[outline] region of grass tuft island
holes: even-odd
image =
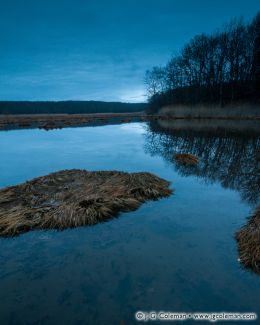
[[[197,157],[191,154],[187,153],[177,153],[179,154],[175,154],[173,158],[174,158],[177,163],[180,164],[192,166],[197,165],[199,161]]]
[[[254,271],[255,273],[260,274],[260,206],[254,214],[250,219],[247,224],[242,227],[236,234],[236,239],[238,243],[239,256],[241,262],[245,267],[250,269]]]
[[[116,216],[121,212],[135,210],[143,203],[148,200],[156,200],[160,198],[169,196],[173,191],[169,188],[170,183],[152,174],[144,172],[134,173],[130,173],[115,171],[90,171],[73,169],[60,171],[44,176],[36,178],[19,185],[5,188],[0,190],[0,236],[14,236],[35,229],[63,229],[76,227],[86,225],[93,225],[110,219]]]

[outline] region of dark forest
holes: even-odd
[[[204,34],[198,35],[193,38],[184,46],[179,55],[172,57],[165,66],[157,66],[146,72],[145,80],[149,99],[149,108],[150,112],[156,112],[163,106],[174,104],[192,105],[205,104],[214,104],[222,107],[228,104],[242,103],[259,103],[260,97],[260,15],[259,12],[251,22],[245,23],[243,19],[234,19],[213,34],[209,35]]]
[[[35,102],[29,101],[2,101],[0,104],[0,114],[66,114],[74,114],[97,113],[116,113],[137,112],[145,110],[147,104],[141,103],[129,103],[113,102],[91,101],[62,101],[54,102],[56,101],[49,102],[39,101]]]

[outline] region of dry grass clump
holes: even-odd
[[[131,121],[131,119],[129,118],[124,118],[126,119],[122,119],[121,122],[124,123],[130,123]]]
[[[139,173],[129,173],[114,171],[104,171],[90,172],[83,170],[77,170],[73,169],[56,172],[43,177],[39,177],[19,185],[6,188],[0,190],[0,236],[13,236],[34,229],[62,229],[86,225],[92,225],[112,218],[122,211],[129,211],[137,209],[141,204],[147,200],[155,200],[160,198],[169,196],[172,192],[169,188],[170,183],[152,174],[143,172]]]
[[[256,273],[260,274],[260,206],[254,214],[250,219],[247,224],[242,227],[236,234],[236,239],[238,243],[238,246],[240,261],[245,267],[251,269]]]
[[[197,157],[191,154],[184,153],[182,154],[176,154],[175,153],[174,158],[176,162],[181,164],[193,166],[191,165],[197,165],[199,161]]]
[[[51,121],[46,123],[45,123],[39,126],[40,129],[43,129],[47,131],[52,130],[58,128],[58,126],[56,122]]]
[[[32,125],[30,123],[25,121],[26,122],[22,122],[18,123],[18,126],[22,128],[24,127],[27,128],[25,127],[29,127]]]

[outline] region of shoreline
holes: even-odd
[[[254,117],[250,116],[246,117],[237,116],[227,117],[223,116],[213,117],[212,116],[194,117],[181,116],[175,117],[164,114],[149,115],[143,112],[130,112],[126,113],[101,113],[79,114],[0,114],[0,131],[8,130],[21,129],[36,128],[48,130],[68,127],[93,126],[111,124],[115,124],[135,122],[145,122],[154,120],[169,121],[176,121],[180,120],[189,121],[219,121],[260,121],[260,117],[256,116]]]
[[[93,124],[99,125],[112,123],[119,122],[123,123],[129,122],[135,120],[143,120],[145,115],[142,113],[135,113],[101,113],[79,114],[22,114],[0,115],[0,130],[20,129],[37,128],[48,130],[60,128],[82,126],[87,126]]]

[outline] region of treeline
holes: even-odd
[[[146,110],[146,104],[142,103],[129,103],[113,102],[91,101],[70,101],[48,102],[43,102],[39,101],[35,102],[29,101],[0,101],[0,114],[73,114],[96,113],[121,113],[138,112]]]
[[[251,22],[245,23],[242,18],[233,20],[218,31],[211,35],[200,34],[196,36],[185,45],[178,56],[173,56],[164,67],[155,67],[146,72],[145,80],[149,99],[149,108],[151,112],[157,111],[160,107],[171,104],[197,105],[198,104],[214,104],[222,106],[232,103],[242,102],[259,102],[260,96],[260,11]]]

